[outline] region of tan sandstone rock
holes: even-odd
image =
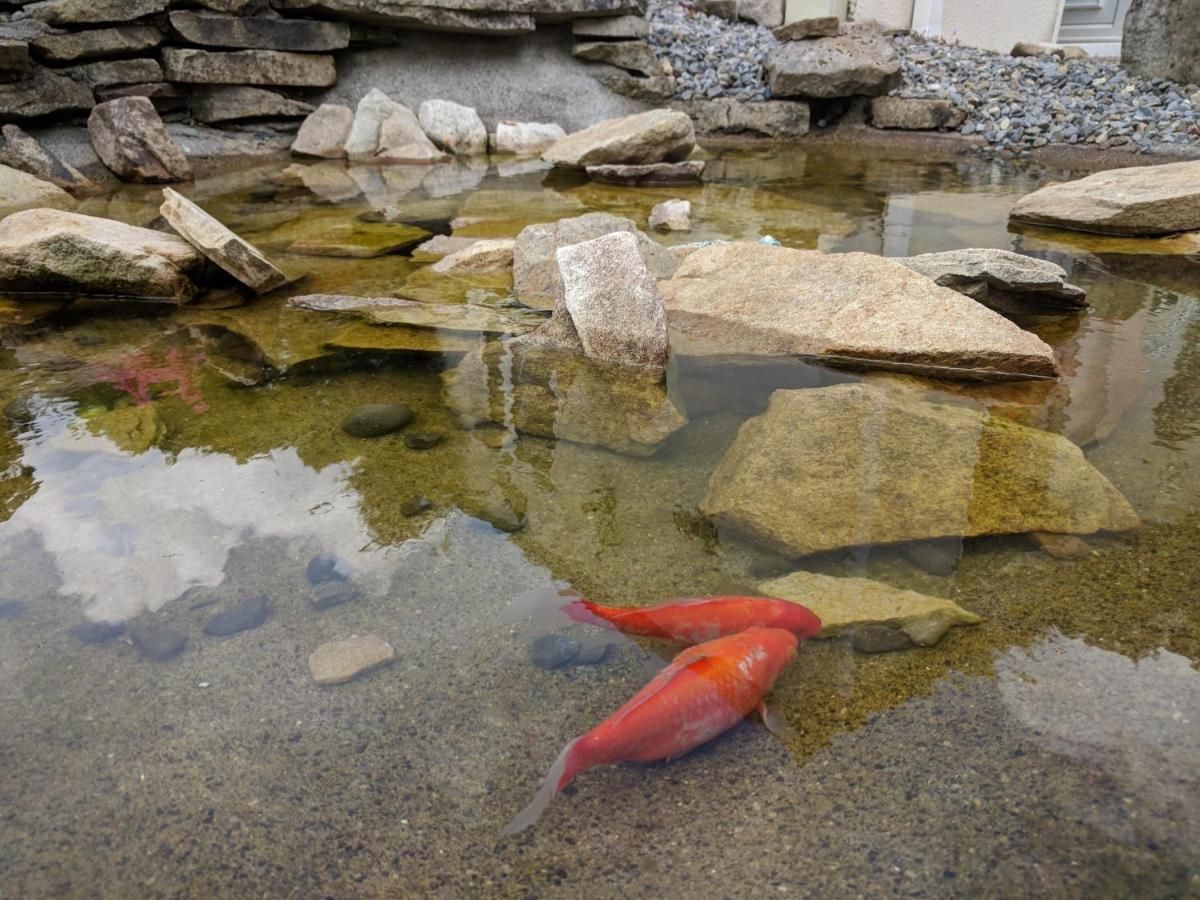
[[[308,658],[309,669],[315,683],[324,686],[342,684],[391,662],[395,656],[395,650],[389,643],[374,635],[359,636],[355,635],[349,638],[320,645]]]
[[[622,118],[607,120],[568,135],[554,144],[541,155],[544,160],[558,166],[577,168],[612,163],[638,164],[686,159],[696,143],[691,118],[684,113],[673,110],[656,109]]]

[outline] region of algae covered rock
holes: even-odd
[[[816,389],[775,391],[765,413],[743,423],[736,440],[714,471],[701,510],[725,526],[777,552],[794,557],[846,547],[947,537],[1044,531],[1073,534],[1128,530],[1138,526],[1138,517],[1122,494],[1066,438],[989,416],[971,407],[930,401],[914,393],[884,389],[865,384],[845,384]]]
[[[831,638],[867,626],[887,626],[904,633],[911,642],[920,646],[934,645],[952,625],[976,625],[982,619],[949,600],[898,588],[867,578],[837,577],[803,571],[760,583],[759,590],[763,595],[800,603],[817,615],[822,624],[818,638]]]
[[[135,455],[143,453],[159,443],[165,435],[166,429],[152,404],[121,406],[111,410],[98,412],[84,417],[89,430],[94,434],[106,436],[122,450]]]

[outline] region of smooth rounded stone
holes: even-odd
[[[1019,222],[1119,235],[1148,236],[1200,230],[1200,159],[1161,165],[1122,168],[1103,171],[1072,181],[1049,185],[1021,198],[1010,210],[1010,219]]]
[[[478,155],[487,153],[487,132],[484,124],[474,109],[448,100],[425,100],[418,109],[418,119],[421,127],[433,143],[442,150],[457,155]]]
[[[334,553],[328,552],[321,552],[312,558],[306,566],[306,577],[310,584],[317,584],[334,581],[344,581],[350,578],[353,573],[353,568],[349,562]]]
[[[349,45],[350,29],[345,22],[326,22],[293,18],[257,16],[238,17],[183,10],[173,10],[168,15],[171,29],[188,43],[206,46],[245,49],[315,52],[345,49]]]
[[[98,104],[89,116],[87,128],[91,143],[102,162],[121,180],[137,182],[169,182],[191,179],[191,167],[181,148],[167,130],[150,100],[143,97],[127,97]]]
[[[763,61],[768,85],[774,97],[798,97],[833,98],[857,95],[880,96],[899,86],[902,80],[901,62],[892,44],[872,23],[854,23],[838,36],[783,43],[771,50]]]
[[[580,641],[560,634],[549,634],[540,637],[533,641],[530,648],[530,658],[534,665],[543,669],[552,669],[561,667],[573,661],[580,652],[582,645]]]
[[[655,230],[683,232],[690,231],[692,227],[691,216],[692,209],[689,200],[673,199],[656,204],[652,209],[648,221],[649,227]]]
[[[39,119],[50,116],[63,116],[89,112],[96,104],[92,91],[87,85],[68,76],[62,75],[40,66],[33,66],[30,76],[10,83],[0,84],[0,114],[9,120],[21,121]]]
[[[315,610],[323,610],[354,601],[363,596],[362,590],[356,585],[348,581],[323,581],[314,585],[309,601]]]
[[[662,67],[649,45],[641,41],[591,41],[577,43],[572,50],[574,56],[589,61],[605,63],[647,77],[663,75]]]
[[[404,435],[404,441],[407,448],[413,450],[422,451],[430,449],[436,446],[442,442],[444,435],[439,432],[406,432]]]
[[[901,552],[903,556],[925,571],[935,575],[944,576],[952,574],[958,566],[962,555],[962,540],[956,537],[914,542],[901,545]]]
[[[37,209],[11,214],[0,223],[0,290],[13,292],[32,291],[52,291],[88,295],[125,296],[181,303],[191,299],[199,290],[188,275],[197,269],[203,257],[188,243],[175,236],[106,219],[46,209]]]
[[[780,554],[795,557],[847,547],[950,537],[1047,531],[1076,534],[1132,530],[1141,521],[1119,490],[1066,438],[939,400],[947,398],[918,387],[895,387],[865,382],[818,388],[774,391],[766,412],[742,425],[732,446],[713,471],[701,511],[719,523]]]
[[[0,165],[0,216],[11,212],[34,208],[66,208],[74,205],[73,197],[58,186],[29,173],[4,165]]]
[[[673,110],[656,109],[617,119],[607,120],[568,135],[557,142],[541,155],[544,160],[558,166],[577,168],[612,163],[638,164],[685,160],[695,146],[695,135],[691,120],[686,114]]]
[[[14,620],[23,615],[27,607],[25,601],[15,600],[8,600],[6,601],[0,601],[0,621],[9,621]]]
[[[30,45],[37,55],[49,62],[59,64],[135,54],[158,46],[163,40],[163,34],[153,26],[135,25],[57,34],[53,33],[40,36],[31,41]]]
[[[683,259],[673,277],[658,283],[670,324],[672,342],[678,352],[693,355],[796,355],[870,361],[873,366],[911,372],[923,366],[938,377],[1002,379],[1031,376],[1056,376],[1058,369],[1053,351],[1045,342],[980,304],[887,258],[855,252],[830,254],[743,241],[701,247]]]
[[[204,634],[211,636],[226,636],[257,627],[266,620],[270,608],[269,599],[265,596],[259,596],[241,602],[230,608],[217,613],[204,627]]]
[[[640,15],[622,15],[603,18],[577,18],[572,23],[572,34],[578,38],[600,38],[608,40],[639,39],[646,38],[650,32],[649,24],[646,18]]]
[[[348,107],[335,104],[322,104],[304,120],[290,149],[293,154],[323,158],[343,158],[347,155],[344,146],[353,124],[354,114]]]
[[[287,277],[257,249],[234,233],[194,203],[170,188],[164,188],[160,213],[171,227],[216,265],[258,294],[266,293],[286,283]]]
[[[401,514],[407,517],[412,517],[426,511],[432,507],[432,501],[427,497],[423,495],[417,495],[410,498],[403,503],[400,508]]]
[[[391,645],[376,635],[355,636],[322,644],[308,656],[308,664],[311,676],[316,684],[324,686],[342,684],[387,664],[395,658],[395,650]]]
[[[126,625],[122,622],[115,623],[96,621],[86,621],[74,625],[67,629],[68,633],[75,639],[86,644],[103,644],[111,641],[126,632]]]
[[[634,186],[668,186],[678,184],[695,184],[700,182],[706,165],[705,160],[685,160],[671,163],[663,162],[637,165],[611,164],[588,166],[585,171],[590,179],[598,182]]]
[[[1059,559],[1078,559],[1092,556],[1092,546],[1085,540],[1075,535],[1050,533],[1046,532],[1034,532],[1029,535],[1030,539],[1041,549],[1050,556]]]
[[[893,652],[910,648],[913,644],[905,633],[889,626],[878,624],[870,624],[855,627],[850,634],[850,643],[855,651],[867,653],[874,653]]]
[[[3,126],[4,147],[0,152],[0,163],[29,174],[66,190],[74,192],[90,192],[97,189],[96,184],[71,166],[65,163],[17,125],[9,124]]]
[[[187,645],[187,635],[171,627],[139,624],[135,623],[129,627],[129,634],[135,646],[144,657],[158,661],[165,661],[173,658],[181,653]]]
[[[884,129],[923,130],[941,130],[958,128],[966,120],[966,111],[955,107],[949,100],[912,98],[887,96],[872,98],[870,108],[870,122],[873,127]]]
[[[168,47],[163,50],[164,73],[169,81],[191,84],[219,84],[292,87],[331,87],[336,81],[334,58],[330,55],[299,53],[269,50],[241,50],[226,52],[217,52],[191,48]]]
[[[394,404],[367,404],[354,409],[342,423],[342,429],[351,436],[361,438],[382,436],[403,429],[413,420],[412,410],[403,403]]]
[[[501,119],[497,124],[495,135],[495,152],[503,154],[526,155],[539,155],[566,136],[565,130],[556,123],[519,122]]]
[[[824,16],[796,20],[774,28],[772,32],[776,39],[781,42],[809,39],[823,37],[832,37],[838,35],[840,27],[840,22],[837,16]]]

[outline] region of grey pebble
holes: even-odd
[[[440,443],[444,436],[438,432],[406,432],[404,436],[404,440],[407,447],[414,450],[425,450],[430,449]]]
[[[187,643],[186,635],[175,629],[166,626],[132,625],[129,630],[131,639],[142,655],[150,659],[161,661],[169,660],[182,652]]]
[[[356,408],[346,417],[342,424],[343,431],[352,436],[361,438],[382,436],[403,429],[413,420],[413,414],[407,405],[400,403],[393,404],[367,404]]]
[[[349,578],[353,573],[353,568],[350,563],[335,554],[328,552],[322,552],[313,557],[309,562],[306,568],[306,577],[310,584],[317,584],[328,581],[343,581]]]
[[[204,627],[204,633],[210,636],[226,636],[257,627],[266,620],[269,610],[269,599],[265,596],[259,596],[241,602],[230,608],[217,613]]]
[[[109,642],[125,632],[127,626],[123,623],[113,623],[88,621],[79,623],[68,628],[68,633],[77,640],[86,644],[101,644]]]
[[[574,660],[580,652],[582,645],[580,641],[558,634],[551,634],[539,637],[532,644],[530,650],[530,658],[534,665],[540,668],[549,669],[561,667]]]
[[[902,632],[889,626],[881,624],[868,624],[855,627],[850,636],[851,646],[857,651],[867,653],[874,653],[891,652],[907,649],[913,645],[908,637]]]
[[[354,601],[360,597],[362,593],[359,587],[350,582],[338,581],[326,581],[316,585],[309,599],[312,606],[319,611]]]
[[[941,576],[950,575],[957,567],[962,555],[962,542],[959,537],[933,539],[908,543],[901,546],[901,552],[903,556],[927,572]]]

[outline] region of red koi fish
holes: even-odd
[[[743,596],[721,596],[708,598],[682,599],[648,607],[626,608],[607,606],[580,598],[563,606],[562,611],[574,621],[614,628],[624,633],[651,637],[683,643],[696,644],[733,634],[755,626],[784,629],[802,639],[814,636],[820,631],[821,622],[818,616],[800,604],[774,598]]]
[[[529,805],[503,830],[506,835],[517,833],[534,824],[555,796],[580,773],[595,767],[624,761],[649,762],[679,757],[734,726],[757,707],[772,731],[781,723],[763,704],[763,697],[796,654],[798,639],[792,632],[778,628],[754,627],[685,649],[630,700],[597,727],[568,743],[552,766],[546,780]]]

